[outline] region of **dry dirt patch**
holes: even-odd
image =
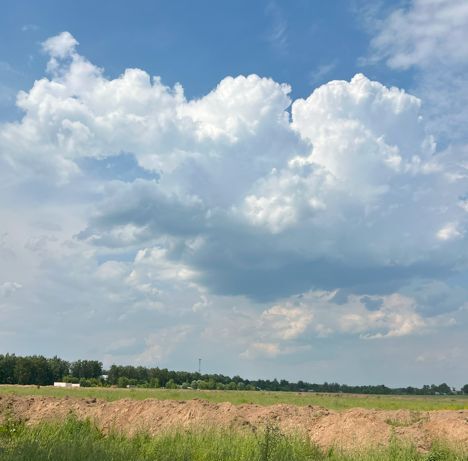
[[[131,435],[143,430],[153,435],[171,428],[222,427],[255,430],[270,422],[285,433],[292,432],[304,433],[323,448],[337,445],[349,449],[363,448],[378,445],[387,445],[393,436],[415,443],[421,449],[428,449],[432,441],[440,439],[460,446],[468,446],[468,410],[417,412],[407,410],[391,411],[356,409],[338,412],[315,406],[274,405],[264,406],[251,404],[235,405],[228,403],[217,404],[198,399],[186,401],[154,400],[121,400],[110,402],[95,399],[0,396],[0,421],[8,414],[24,420],[29,424],[36,424],[43,421],[61,419],[72,413],[81,418],[89,418],[104,431],[116,430]]]

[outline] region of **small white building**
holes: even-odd
[[[80,384],[78,383],[74,383],[58,382],[54,382],[54,387],[71,388],[79,388],[80,386]]]

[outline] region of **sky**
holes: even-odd
[[[3,1],[0,28],[0,352],[97,359],[107,366],[114,363],[196,370],[202,357],[202,371],[247,377],[400,386],[445,382],[457,388],[468,382],[468,132],[468,5],[464,0],[352,1],[134,1],[16,1]]]

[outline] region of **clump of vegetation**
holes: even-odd
[[[427,416],[422,415],[421,412],[417,411],[411,411],[409,415],[409,418],[404,419],[400,419],[392,418],[386,419],[386,423],[393,427],[408,427],[416,424],[428,418],[427,417]]]
[[[257,433],[246,431],[228,431],[219,429],[181,430],[173,430],[154,437],[144,434],[128,437],[115,433],[105,435],[90,421],[82,421],[70,415],[65,421],[44,423],[33,427],[27,427],[21,422],[7,418],[0,427],[0,461],[84,461],[88,460],[113,461],[137,460],[142,461],[314,461],[368,461],[372,460],[391,461],[468,461],[468,454],[439,445],[434,447],[429,453],[419,453],[415,447],[394,442],[388,447],[364,452],[346,453],[336,449],[322,450],[305,437],[282,434],[275,426],[269,426]]]

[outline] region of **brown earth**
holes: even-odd
[[[90,418],[104,432],[115,430],[131,435],[143,430],[153,435],[174,427],[184,428],[211,427],[256,430],[268,423],[278,427],[283,432],[301,432],[306,434],[321,447],[339,446],[346,449],[353,449],[386,444],[395,436],[413,443],[422,450],[428,449],[434,440],[441,440],[459,446],[468,447],[468,410],[418,412],[405,410],[391,411],[359,409],[338,412],[315,406],[274,405],[264,406],[251,404],[235,405],[228,403],[217,404],[198,399],[185,401],[155,400],[151,399],[140,401],[126,399],[112,402],[94,399],[36,397],[0,396],[0,422],[8,415],[23,419],[29,424],[36,424],[42,421],[62,419],[72,412],[79,418]]]

